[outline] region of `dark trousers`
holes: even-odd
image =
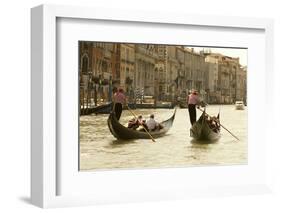
[[[194,104],[188,104],[188,108],[190,120],[191,125],[193,125],[196,121],[196,105]]]
[[[115,113],[117,120],[119,120],[121,116],[122,112],[122,104],[120,103],[115,103]]]

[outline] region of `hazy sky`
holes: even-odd
[[[204,49],[207,50],[211,50],[212,53],[220,53],[227,56],[234,57],[239,57],[240,63],[243,66],[247,66],[247,49],[225,48],[220,48],[198,47],[188,47],[191,48],[195,48],[193,49],[197,52],[199,52]]]

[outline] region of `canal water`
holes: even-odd
[[[127,141],[120,141],[113,137],[107,126],[107,121],[108,115],[89,115],[80,117],[80,170],[84,171],[99,170],[104,170],[126,168],[134,169],[149,168],[177,167],[200,166],[228,165],[239,164],[247,164],[247,108],[244,110],[235,110],[235,105],[212,105],[207,107],[207,113],[211,115],[216,115],[220,110],[221,123],[241,140],[238,141],[226,131],[222,128],[221,132],[222,136],[218,142],[210,144],[206,144],[198,143],[189,136],[190,123],[187,109],[177,109],[177,111],[173,126],[165,137],[159,138],[154,142],[148,139],[142,139]],[[137,115],[141,114],[147,119],[152,112],[158,122],[169,118],[173,113],[173,109],[140,109],[134,111]],[[121,117],[120,122],[125,125],[129,119],[133,117],[129,111],[124,110]],[[197,118],[200,116],[201,112],[197,110]]]

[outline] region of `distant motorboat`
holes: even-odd
[[[244,105],[243,101],[236,101],[235,104],[235,109],[238,110],[244,110],[245,105]]]

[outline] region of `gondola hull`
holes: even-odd
[[[108,104],[101,105],[94,108],[93,113],[98,114],[109,114],[112,108],[112,103],[106,103]]]
[[[81,108],[80,113],[80,115],[89,115],[94,113],[95,114],[109,114],[112,108],[112,104],[110,103],[106,104],[105,104],[93,107],[85,108]]]
[[[92,111],[91,113],[100,114],[110,114],[110,111],[111,113],[113,107],[113,103],[111,102],[109,103],[95,107]],[[128,104],[131,109],[135,109],[136,108],[135,104],[132,104],[130,103]],[[128,108],[125,106],[124,105],[123,110],[125,110]]]
[[[205,113],[204,111],[201,116],[196,123],[194,123],[190,130],[190,136],[194,138],[195,140],[209,142],[217,141],[220,137],[221,136],[220,132],[220,128],[215,131],[211,129],[206,120]]]
[[[124,126],[117,121],[114,111],[109,115],[108,122],[108,126],[110,131],[115,138],[124,140],[137,139],[150,139],[150,136],[144,131],[142,131],[130,129]],[[153,138],[158,138],[164,136],[169,130],[172,126],[174,119],[176,111],[175,109],[173,116],[169,119],[161,123],[163,127],[164,128],[158,131],[153,131],[149,132]]]

